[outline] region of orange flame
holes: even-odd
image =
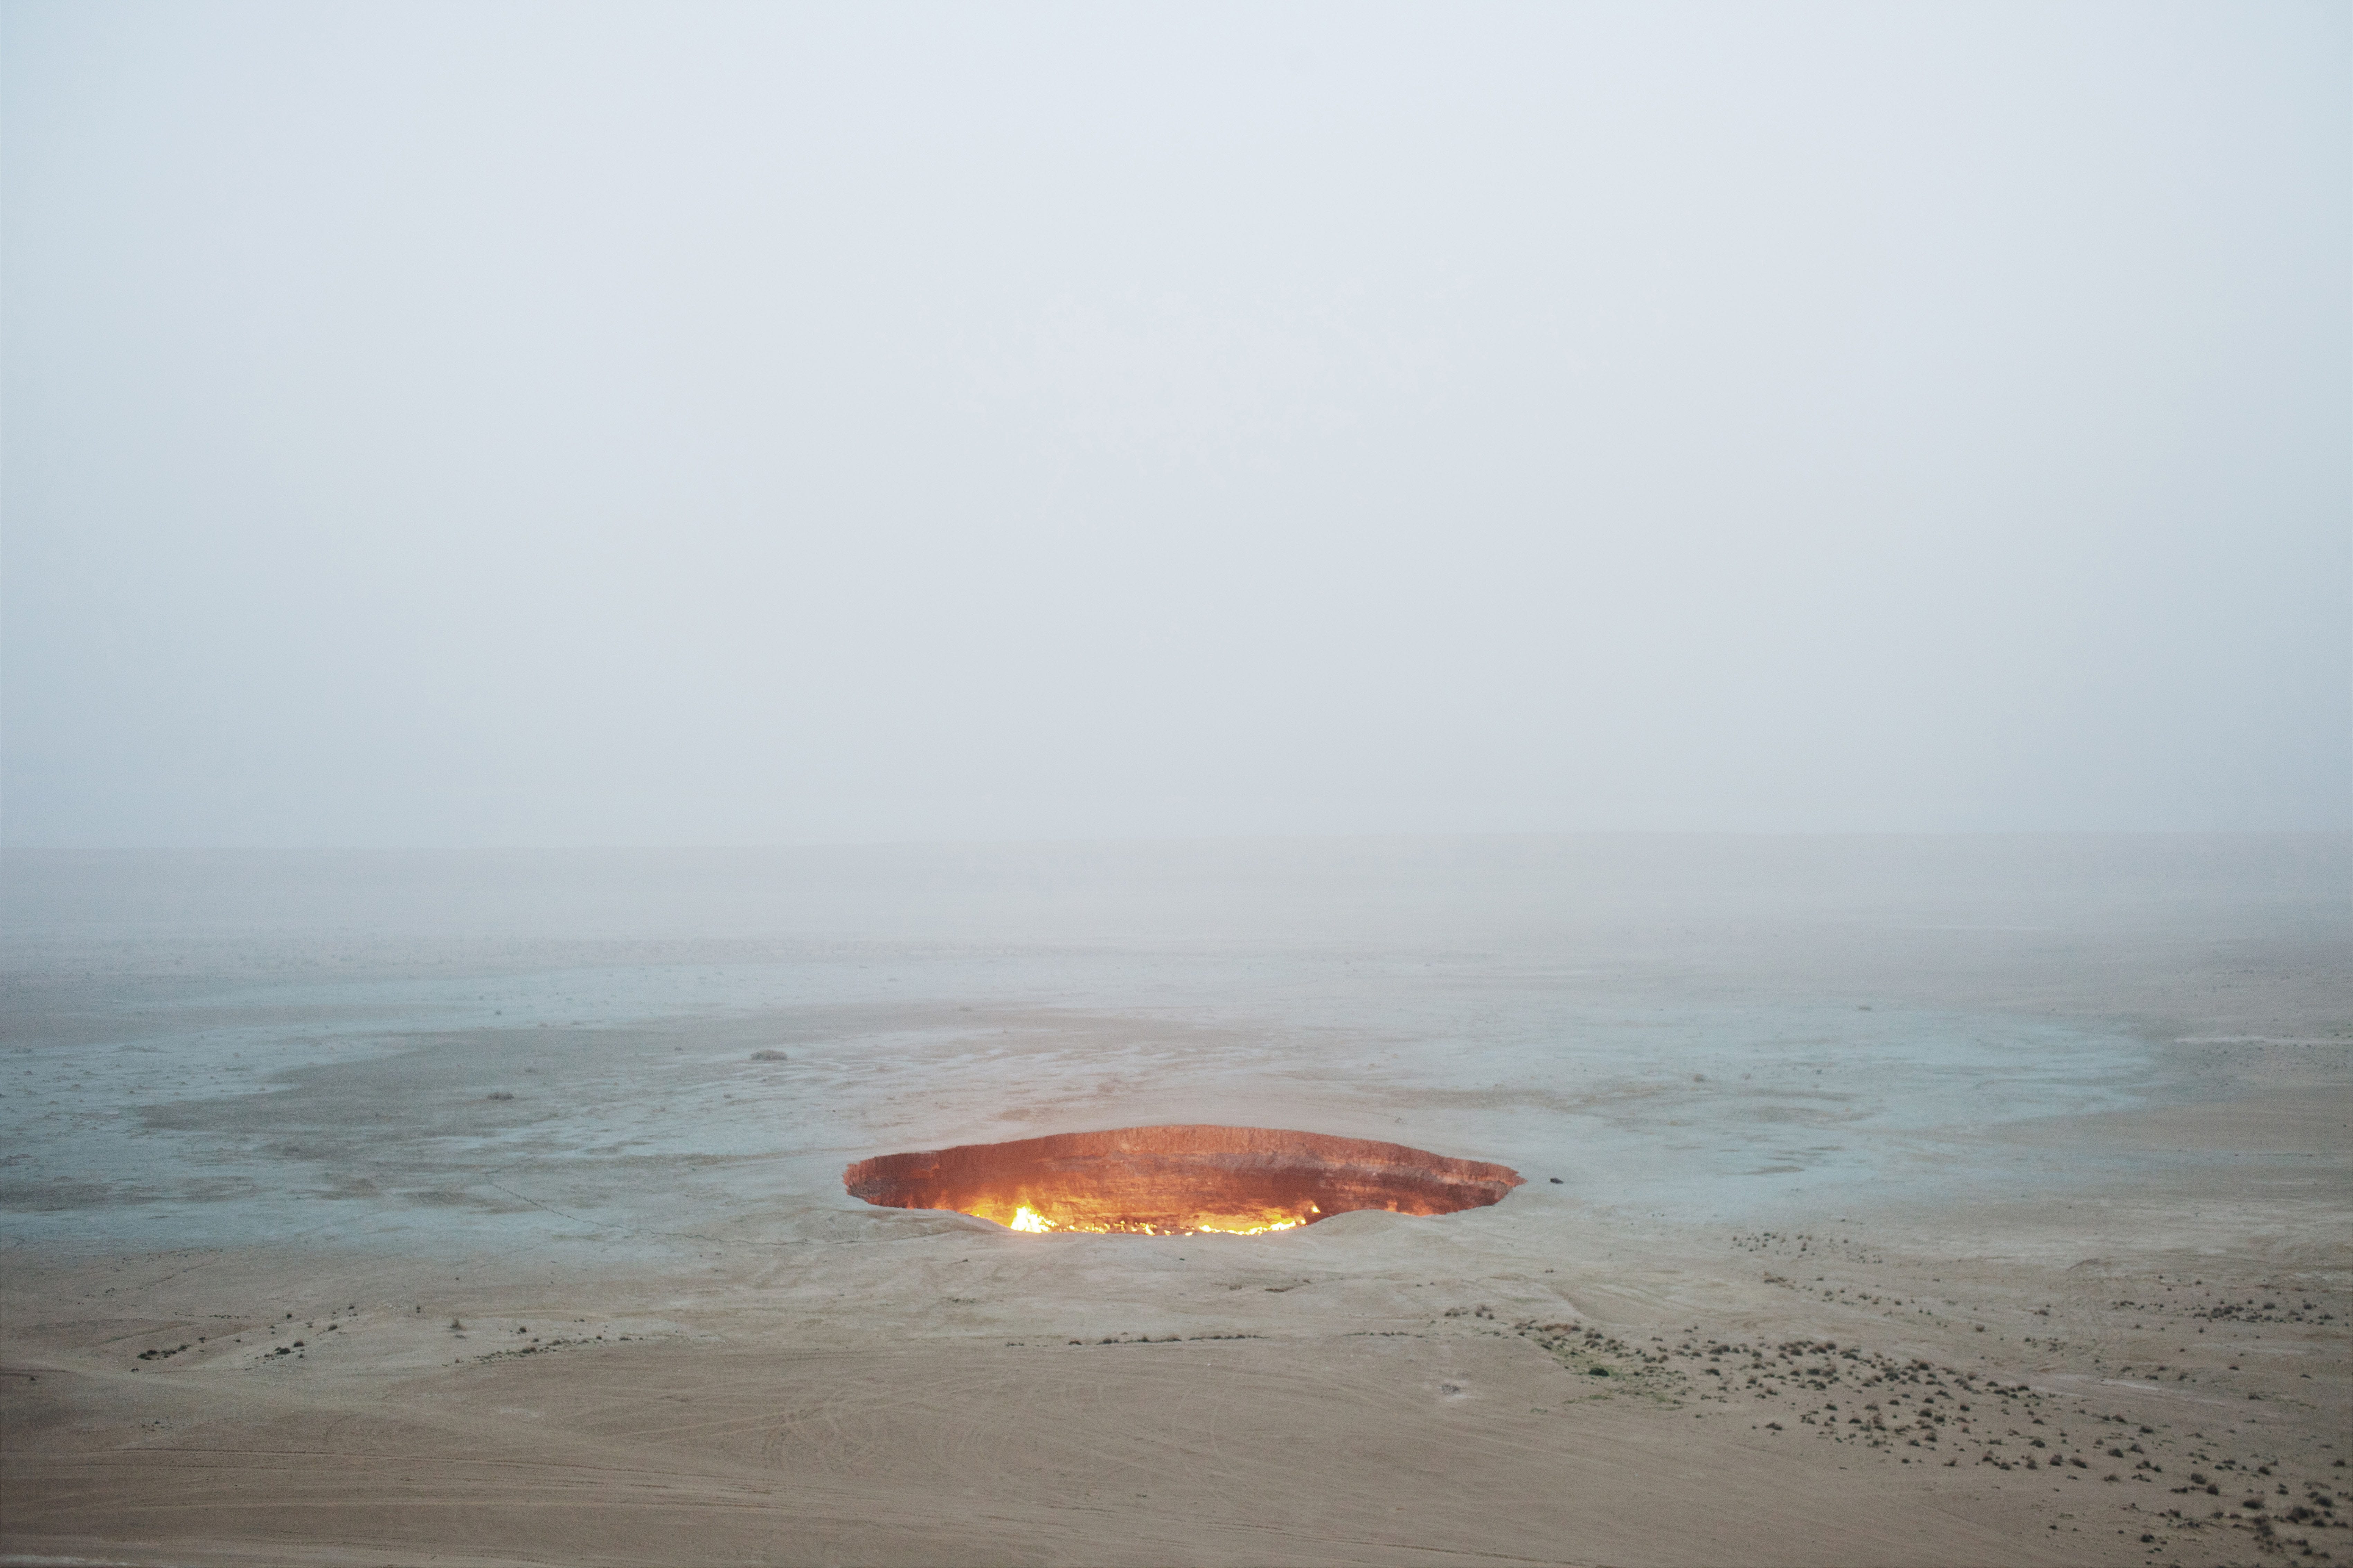
[[[878,1156],[850,1164],[842,1179],[849,1194],[881,1206],[958,1211],[1027,1234],[1086,1233],[1180,1237],[1203,1233],[1260,1237],[1308,1226],[1332,1215],[1370,1209],[1409,1215],[1440,1215],[1497,1203],[1523,1179],[1506,1167],[1386,1143],[1283,1130],[1186,1124],[1122,1129]]]
[[[1009,1219],[978,1207],[966,1211],[1007,1226],[1011,1230],[1029,1234],[1078,1233],[1179,1236],[1199,1234],[1261,1235],[1297,1228],[1323,1216],[1319,1206],[1309,1203],[1304,1215],[1268,1209],[1253,1215],[1215,1215],[1189,1226],[1165,1226],[1124,1218],[1077,1214],[1050,1219],[1028,1204],[1019,1204]]]

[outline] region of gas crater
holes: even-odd
[[[1284,1130],[1208,1125],[1158,1125],[882,1155],[855,1163],[843,1173],[847,1193],[878,1206],[955,1211],[1029,1233],[1079,1232],[1173,1236],[1209,1233],[1259,1235],[1293,1229],[1343,1213],[1369,1209],[1427,1216],[1494,1205],[1524,1179],[1504,1165],[1455,1158],[1393,1143]]]

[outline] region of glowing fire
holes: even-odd
[[[1271,1211],[1261,1216],[1222,1215],[1188,1226],[1158,1226],[1150,1223],[1091,1215],[1057,1220],[1046,1218],[1028,1205],[1018,1205],[1012,1218],[998,1221],[1015,1231],[1031,1234],[1080,1233],[1178,1236],[1199,1234],[1261,1235],[1297,1228],[1323,1216],[1320,1207],[1309,1203],[1305,1214],[1279,1216],[1279,1211]],[[981,1217],[997,1218],[997,1215],[972,1210]]]
[[[1207,1234],[1262,1236],[1293,1230],[1338,1214],[1376,1209],[1404,1215],[1440,1215],[1496,1203],[1523,1180],[1506,1167],[1392,1144],[1285,1130],[1188,1124],[1130,1128],[878,1156],[853,1163],[843,1173],[847,1192],[880,1207],[957,1211],[1029,1235],[1086,1233],[1174,1237]]]

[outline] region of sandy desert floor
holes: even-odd
[[[470,862],[12,857],[0,1011],[0,1561],[139,1563],[2184,1563],[2353,1561],[2353,956],[2346,840],[1535,841]],[[1498,1206],[1428,1219],[1366,1212],[1267,1237],[1027,1236],[954,1215],[871,1209],[840,1192],[841,1167],[875,1152],[1166,1121],[1293,1127],[1505,1163],[1529,1180]]]

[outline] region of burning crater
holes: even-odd
[[[1289,1131],[1205,1125],[1166,1124],[880,1156],[849,1165],[843,1179],[848,1193],[877,1206],[958,1211],[1024,1231],[1186,1235],[1202,1232],[1254,1235],[1293,1228],[1352,1210],[1377,1209],[1409,1215],[1437,1215],[1496,1204],[1524,1179],[1503,1165],[1449,1157],[1397,1144]]]

